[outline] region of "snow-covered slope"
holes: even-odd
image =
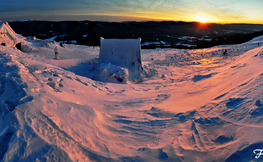
[[[54,59],[54,48],[57,44],[50,42],[28,40],[29,53],[24,53],[13,48],[0,46],[1,67],[0,74],[0,138],[0,161],[201,161],[262,161],[263,157],[255,158],[254,149],[263,149],[263,142],[261,138],[263,131],[262,125],[263,121],[263,100],[262,96],[263,88],[263,74],[261,70],[263,65],[263,37],[258,37],[251,41],[240,45],[220,46],[206,49],[194,50],[166,49],[142,50],[142,62],[144,70],[144,79],[139,83],[119,84],[93,80],[98,66],[99,48],[71,45],[59,48],[59,60]],[[226,56],[221,55],[226,48],[228,52]]]

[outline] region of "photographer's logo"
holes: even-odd
[[[262,154],[263,156],[263,149],[256,149],[252,152],[257,155],[255,157],[257,160]]]

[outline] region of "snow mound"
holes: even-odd
[[[106,82],[119,83],[127,83],[129,75],[128,69],[114,65],[113,65],[109,63],[101,63],[98,69],[94,79],[100,81]]]
[[[29,45],[30,44],[22,44],[21,46],[21,50],[26,53],[28,53],[32,51],[34,51],[34,47]]]

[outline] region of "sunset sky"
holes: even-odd
[[[69,20],[81,20],[104,21],[135,21],[162,20],[185,21],[202,21],[218,23],[256,23],[263,24],[263,0],[54,0],[0,0],[0,20],[5,21],[30,19],[39,20],[50,20],[54,21]]]

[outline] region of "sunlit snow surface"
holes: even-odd
[[[59,48],[59,60],[54,59],[55,43],[47,43],[43,46],[41,40],[35,41],[27,40],[30,48],[28,53],[21,52],[14,48],[0,46],[0,145],[0,161],[160,161],[263,161],[263,156],[256,159],[255,149],[263,149],[263,142],[262,138],[263,130],[263,99],[262,95],[263,89],[263,37],[258,37],[251,41],[240,45],[217,46],[212,48],[193,50],[167,49],[142,50],[143,78],[140,82],[124,84],[97,81],[93,80],[98,66],[99,48],[74,45],[67,45]],[[228,51],[226,56],[222,56],[225,49]]]

